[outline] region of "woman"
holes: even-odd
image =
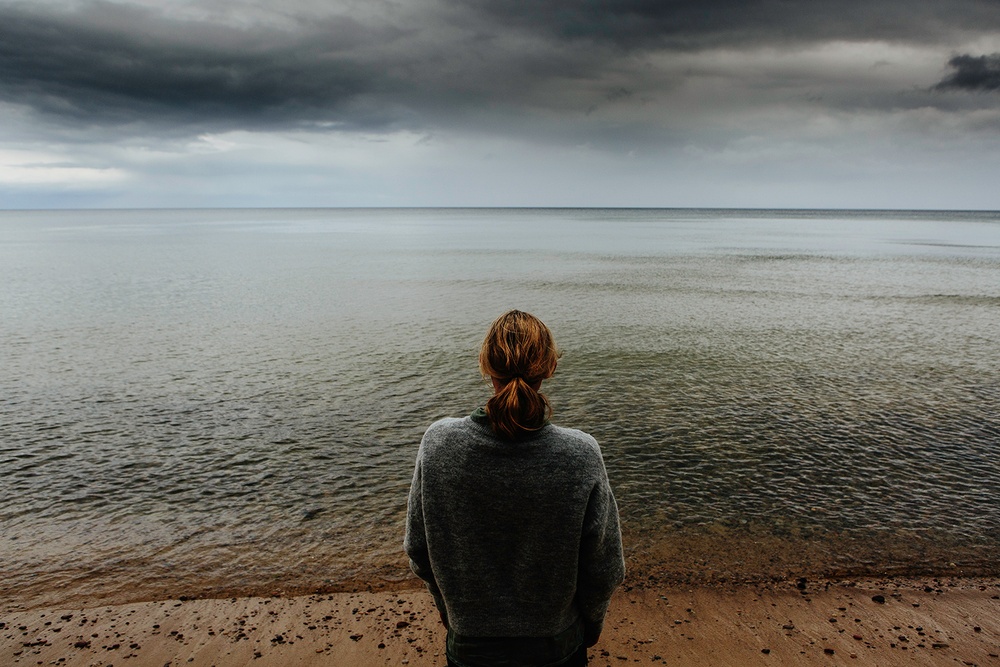
[[[485,406],[464,419],[445,418],[429,426],[421,442],[408,501],[405,547],[413,571],[426,582],[448,631],[447,646],[448,665],[462,667],[586,665],[586,648],[597,642],[612,592],[623,581],[624,571],[618,513],[597,441],[586,433],[549,424],[550,406],[539,386],[554,373],[560,354],[548,328],[532,315],[512,309],[491,325],[479,353],[480,370],[491,380],[495,393]]]

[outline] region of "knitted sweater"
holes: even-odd
[[[525,440],[509,441],[496,437],[488,424],[474,416],[462,419],[446,418],[432,424],[422,438],[409,497],[404,545],[412,570],[425,581],[449,627],[461,635],[479,637],[552,637],[582,618],[589,637],[599,635],[612,592],[623,580],[624,570],[618,512],[597,441],[586,433],[549,424]]]

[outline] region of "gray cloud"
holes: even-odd
[[[1000,16],[992,0],[896,0],[879,2],[808,0],[792,5],[776,0],[597,0],[550,0],[524,3],[520,0],[414,1],[402,5],[313,3],[301,0],[260,19],[261,5],[245,5],[243,20],[228,20],[212,2],[187,4],[188,14],[173,16],[141,6],[84,0],[75,4],[0,2],[0,100],[24,105],[57,122],[104,127],[157,124],[206,128],[267,128],[326,123],[349,129],[422,128],[496,122],[526,124],[549,112],[586,114],[603,105],[652,105],[656,93],[678,89],[686,74],[643,63],[644,54],[692,53],[704,49],[799,44],[825,40],[912,40],[939,43],[976,30],[1000,30]],[[974,73],[974,66],[961,61],[955,76]]]
[[[832,205],[841,200],[828,186],[837,180],[865,195],[845,205],[917,205],[910,180],[935,184],[945,154],[969,172],[951,171],[949,188],[921,187],[947,193],[949,206],[969,205],[960,193],[996,202],[983,174],[995,175],[999,116],[992,95],[961,95],[962,90],[987,90],[996,56],[956,56],[951,75],[936,86],[949,55],[997,51],[1000,18],[994,0],[804,0],[795,4],[770,0],[618,0],[519,2],[508,0],[191,0],[171,4],[144,0],[0,0],[0,160],[2,205],[284,205],[457,204]],[[799,179],[810,194],[790,195],[788,184]]]
[[[974,56],[966,54],[953,57],[948,64],[955,71],[937,84],[935,88],[939,90],[995,91],[1000,90],[1000,52],[988,55]]]
[[[794,3],[778,0],[550,0],[544,2],[524,2],[520,0],[471,0],[470,4],[479,8],[497,22],[542,32],[561,39],[608,42],[625,49],[656,47],[693,49],[766,43],[798,43],[816,40],[947,40],[962,32],[995,29],[1000,25],[1000,14],[992,0],[840,0],[802,0]]]
[[[222,25],[171,20],[139,8],[92,3],[83,11],[63,13],[25,11],[7,6],[0,9],[0,95],[4,100],[28,105],[45,114],[80,122],[114,124],[150,120],[182,122],[212,120],[250,124],[297,120],[362,121],[372,125],[389,121],[372,109],[359,110],[365,96],[376,90],[385,75],[351,58],[349,50],[363,40],[384,38],[389,29],[377,36],[348,18],[332,19],[304,33],[258,28],[241,29]]]
[[[53,122],[93,128],[130,127],[140,132],[148,126],[208,129],[320,126],[367,130],[410,129],[483,123],[483,115],[495,117],[501,110],[507,124],[537,108],[589,107],[593,101],[577,100],[565,90],[596,79],[613,56],[600,49],[569,46],[515,31],[498,31],[483,15],[468,15],[457,4],[432,12],[433,4],[412,5],[408,14],[373,16],[306,14],[287,16],[283,25],[264,21],[241,26],[228,21],[172,17],[146,8],[97,1],[63,9],[0,4],[0,100],[26,106]],[[622,85],[599,88],[593,95],[614,99]]]

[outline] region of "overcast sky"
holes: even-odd
[[[992,0],[400,0],[0,0],[0,208],[246,206],[629,206],[917,208],[1000,209],[1000,2]]]

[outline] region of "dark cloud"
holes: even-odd
[[[458,127],[465,123],[491,128],[505,124],[538,125],[539,118],[596,117],[593,111],[663,103],[664,93],[682,89],[686,73],[643,61],[637,54],[796,44],[827,40],[889,40],[940,43],[979,32],[1000,30],[996,0],[804,0],[794,3],[781,0],[421,0],[378,5],[372,0],[335,15],[340,3],[297,1],[273,21],[233,21],[207,13],[216,3],[187,3],[183,7],[206,11],[181,17],[133,5],[86,0],[70,5],[0,2],[0,101],[13,102],[65,125],[106,129],[149,124],[196,129],[265,128],[328,124],[350,129]],[[959,75],[974,75],[976,64],[952,61],[957,73],[940,85],[960,88]],[[811,73],[779,74],[774,76],[790,83],[790,96],[809,83]],[[850,86],[848,103],[856,103],[857,92]],[[980,66],[996,75],[992,60]]]
[[[26,104],[43,113],[100,124],[162,119],[181,121],[214,117],[249,122],[267,122],[273,119],[378,123],[385,120],[372,110],[360,111],[365,96],[377,88],[381,75],[362,63],[353,62],[348,52],[365,30],[345,17],[301,34],[172,21],[140,9],[97,4],[87,13],[36,13],[5,7],[0,10],[0,97],[8,101]]]
[[[291,17],[290,25],[253,24],[247,28],[213,21],[172,18],[150,9],[88,1],[74,9],[30,8],[0,4],[0,100],[22,104],[54,121],[94,127],[158,124],[212,129],[329,124],[348,129],[424,128],[460,114],[474,117],[482,110],[521,108],[548,81],[556,79],[586,80],[602,56],[594,50],[573,51],[530,40],[510,43],[481,16],[463,16],[460,5],[449,6],[447,19],[436,15],[425,20],[416,4],[408,16],[369,16],[367,22],[350,16]]]
[[[837,0],[802,0],[792,3],[782,0],[547,0],[543,2],[525,2],[521,0],[469,0],[499,23],[540,31],[561,39],[612,43],[626,50],[653,46],[686,49],[766,43],[791,43],[818,40],[946,40],[963,31],[977,31],[1000,28],[1000,15],[994,0]]]
[[[959,55],[950,59],[948,64],[955,71],[934,87],[939,90],[995,91],[1000,90],[1000,52],[988,55],[977,56],[967,55]]]

